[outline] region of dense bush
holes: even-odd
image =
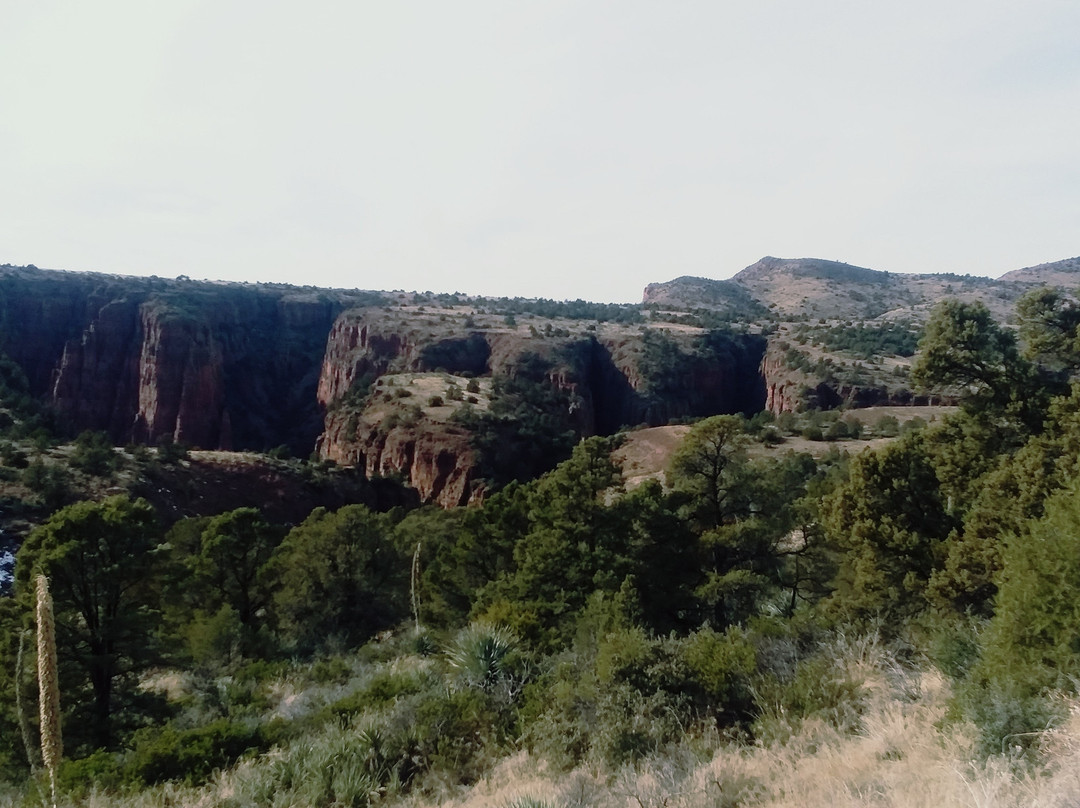
[[[222,718],[205,726],[179,730],[169,725],[162,728],[149,728],[136,732],[132,740],[132,751],[124,758],[123,770],[126,778],[149,785],[167,780],[179,780],[191,783],[205,780],[214,770],[226,768],[246,754],[269,748],[275,739],[274,733],[261,725],[239,724]]]

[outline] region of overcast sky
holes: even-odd
[[[688,274],[724,279],[765,255],[833,259],[893,272],[946,271],[987,275],[1080,254],[1080,4],[1074,0],[918,0],[884,3],[856,0],[481,2],[198,0],[0,0],[0,262],[64,269],[353,287],[637,301],[645,284]]]

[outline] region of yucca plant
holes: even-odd
[[[505,803],[504,808],[556,808],[556,803],[538,797],[530,796],[522,796]]]
[[[466,685],[489,690],[509,674],[508,664],[510,656],[517,646],[516,638],[510,630],[502,626],[474,623],[460,632],[447,654],[450,664],[455,668]]]
[[[36,578],[36,617],[41,748],[43,763],[49,774],[53,807],[57,805],[57,773],[63,752],[60,718],[60,701],[53,607],[46,576],[39,574]]]

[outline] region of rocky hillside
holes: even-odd
[[[1048,284],[1074,288],[1080,284],[1080,257],[1006,273],[998,280],[970,275],[889,273],[833,261],[814,259],[783,259],[766,257],[741,271],[727,282],[698,278],[679,278],[669,282],[648,285],[644,294],[644,303],[680,308],[728,309],[730,300],[741,299],[764,308],[780,319],[821,318],[865,320],[907,318],[924,319],[936,302],[946,297],[983,301],[1001,320],[1007,317],[1017,299],[1031,287]]]

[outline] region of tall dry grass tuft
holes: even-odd
[[[36,608],[39,698],[41,746],[43,763],[49,773],[53,807],[57,805],[57,772],[63,753],[60,720],[60,701],[53,607],[48,587],[48,580],[43,574],[36,577]]]

